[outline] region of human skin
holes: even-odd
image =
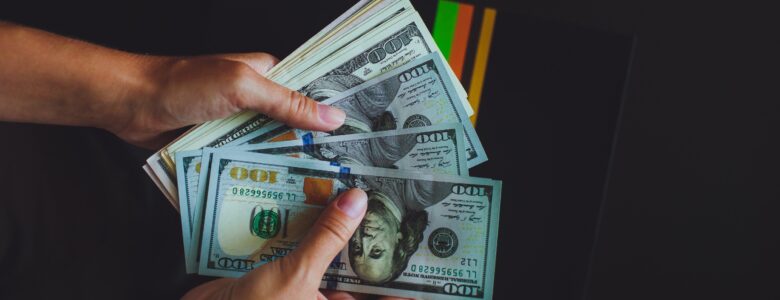
[[[159,148],[174,138],[175,129],[229,116],[243,110],[254,110],[297,128],[320,131],[330,131],[342,125],[346,116],[343,111],[316,102],[269,80],[263,76],[277,61],[273,56],[262,53],[230,54],[194,57],[170,57],[138,55],[115,50],[9,23],[0,22],[0,121],[97,127],[111,132],[129,143],[148,148]],[[260,267],[237,279],[218,279],[202,284],[186,294],[185,299],[341,299],[354,299],[368,296],[318,289],[322,277],[331,259],[343,248],[361,221],[366,209],[366,194],[357,188],[342,194],[323,212],[315,225],[297,249],[288,256]]]
[[[174,57],[138,55],[111,49],[0,21],[0,121],[7,121],[96,127],[110,131],[129,143],[149,148],[158,148],[174,138],[174,130],[186,126],[226,117],[243,110],[255,110],[297,128],[321,131],[333,130],[342,124],[345,116],[342,110],[323,105],[273,82],[263,76],[278,60],[266,53],[229,54],[193,57]]]

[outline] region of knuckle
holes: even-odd
[[[274,65],[278,63],[279,61],[279,59],[272,55],[268,53],[262,52],[258,53],[257,54],[257,58],[262,61],[270,65]]]
[[[255,69],[255,71],[264,76],[272,67],[278,63],[278,59],[270,54],[262,52],[252,53],[245,56],[252,62],[250,63]]]
[[[286,113],[287,121],[291,121],[295,122],[302,121],[309,117],[313,109],[312,101],[299,92],[291,90],[288,96],[288,109]]]
[[[229,61],[225,61],[225,64],[227,64],[227,76],[232,82],[237,83],[241,83],[245,81],[253,76],[255,72],[253,71],[251,67],[244,63],[240,62]]]

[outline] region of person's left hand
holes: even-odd
[[[6,22],[0,21],[0,121],[95,127],[108,130],[127,142],[143,147],[157,149],[174,139],[182,127],[227,117],[245,110],[257,112],[295,128],[316,131],[330,131],[342,126],[346,115],[340,109],[321,104],[264,76],[277,63],[277,59],[267,53],[251,53],[180,57],[139,55],[102,47]]]
[[[277,62],[277,58],[265,53],[244,53],[189,57],[145,57],[140,64],[152,73],[148,84],[131,89],[126,101],[119,101],[112,118],[106,118],[104,127],[126,141],[139,146],[156,149],[173,139],[178,128],[226,117],[244,110],[250,110],[261,113],[295,128],[319,131],[329,131],[341,126],[345,117],[344,111],[321,104],[297,92],[275,83],[264,76]]]
[[[188,292],[182,299],[343,299],[355,299],[367,295],[359,295],[336,291],[318,290],[322,277],[335,256],[343,249],[363,218],[367,205],[367,196],[362,190],[355,188],[343,193],[326,208],[308,234],[301,242],[299,246],[287,256],[256,268],[238,279],[223,278],[205,283]]]

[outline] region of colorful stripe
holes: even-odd
[[[466,53],[471,25],[472,17],[474,8],[472,5],[464,4],[459,4],[457,21],[454,32],[454,36],[452,40],[452,44],[448,61],[458,79],[461,79],[462,75],[464,62],[466,57]]]
[[[448,59],[449,57],[457,21],[459,4],[455,2],[441,0],[438,4],[437,12],[434,24],[433,36],[443,56]]]
[[[484,11],[480,33],[471,81],[470,87],[468,91],[470,104],[474,110],[474,115],[471,116],[472,123],[476,123],[481,97],[483,87],[483,83],[486,71],[489,53],[492,40],[492,35],[495,23],[496,14],[496,10],[492,8],[486,8]]]
[[[488,61],[489,52],[492,40],[492,35],[495,23],[496,12],[495,8],[485,8],[483,13],[481,26],[474,56],[474,61],[471,65],[471,78],[469,82],[463,80],[464,70],[468,70],[465,61],[467,57],[471,58],[474,48],[469,48],[469,39],[472,29],[472,21],[474,17],[474,5],[445,0],[439,0],[436,15],[434,22],[433,36],[443,56],[448,62],[453,72],[461,82],[471,84],[468,92],[469,102],[474,110],[474,114],[470,120],[475,124],[481,98],[482,89]]]

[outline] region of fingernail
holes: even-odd
[[[366,208],[367,204],[367,197],[365,192],[359,191],[349,191],[341,197],[336,204],[337,207],[351,218],[354,219],[360,218]]]
[[[325,123],[332,125],[336,125],[341,126],[344,122],[346,116],[345,112],[337,108],[329,106],[324,104],[318,103],[318,111],[320,120]]]

